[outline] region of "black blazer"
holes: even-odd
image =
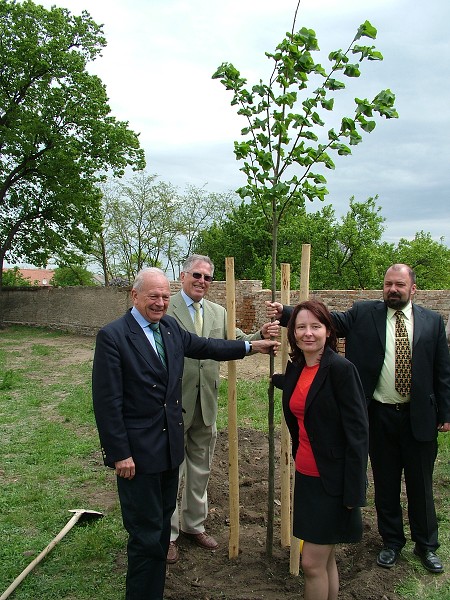
[[[440,314],[413,303],[413,329],[410,415],[412,432],[417,441],[432,441],[438,436],[437,423],[450,422],[450,361],[443,320]],[[346,357],[357,366],[368,401],[371,400],[383,365],[386,343],[386,328],[387,308],[383,301],[363,301],[355,303],[349,311],[332,313],[338,336],[346,338]]]
[[[366,505],[366,475],[368,456],[368,424],[367,407],[362,386],[356,368],[347,360],[326,346],[322,356],[319,369],[307,396],[305,410],[305,426],[323,485],[330,495],[343,497],[343,505],[353,507]],[[288,362],[285,375],[273,375],[273,382],[275,386],[283,389],[282,399],[284,416],[292,439],[292,452],[294,459],[299,445],[299,429],[297,419],[290,410],[289,403],[302,369],[299,364]]]
[[[413,328],[411,399],[410,414],[412,433],[417,441],[431,441],[437,438],[437,424],[450,422],[450,361],[443,320],[440,314],[413,303]],[[338,337],[346,338],[345,355],[357,368],[364,388],[367,401],[371,402],[384,361],[386,342],[386,327],[387,309],[384,301],[360,301],[353,304],[352,308],[345,312],[333,312],[332,315]],[[281,323],[286,325],[292,311],[292,307],[285,307]]]
[[[232,360],[243,358],[246,353],[245,342],[239,341],[201,338],[182,329],[174,318],[166,316],[160,320],[160,329],[164,342],[167,361],[167,371],[163,366],[140,326],[128,311],[124,316],[102,328],[97,334],[92,377],[93,405],[105,464],[113,468],[116,461],[132,456],[138,473],[154,473],[178,467],[184,459],[184,436],[181,387],[185,356],[196,359]]]

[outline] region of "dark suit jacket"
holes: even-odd
[[[411,396],[410,415],[412,432],[417,441],[432,441],[437,437],[437,423],[450,422],[450,361],[443,320],[440,314],[413,303],[414,332],[413,337]],[[357,367],[368,403],[372,399],[384,361],[386,342],[386,325],[387,309],[384,301],[361,301],[353,304],[352,308],[345,312],[333,312],[332,314],[338,337],[346,338],[345,355]],[[283,313],[282,324],[286,324],[292,309],[288,306]]]
[[[245,342],[201,338],[182,329],[173,317],[166,316],[161,319],[160,328],[164,343],[168,369],[164,368],[140,326],[128,311],[124,316],[102,328],[97,335],[93,369],[93,396],[94,410],[105,464],[113,468],[115,462],[132,456],[138,473],[154,473],[178,467],[184,459],[184,432],[182,410],[182,376],[185,356],[197,359],[233,360],[243,358],[246,353]]]
[[[344,506],[364,506],[366,501],[366,474],[368,455],[368,426],[367,407],[362,386],[357,372],[353,364],[327,347],[324,351],[317,374],[313,381],[306,400],[305,413],[305,426],[320,475],[327,493],[334,496],[342,495]],[[284,415],[292,440],[292,451],[294,459],[299,445],[299,429],[297,419],[290,410],[289,403],[302,369],[299,364],[288,362],[285,375],[273,375],[274,386],[284,389],[282,398]]]

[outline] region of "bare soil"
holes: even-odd
[[[267,435],[253,430],[239,430],[239,463],[240,483],[239,496],[240,514],[239,557],[229,560],[228,437],[225,431],[219,433],[209,487],[210,510],[206,525],[207,529],[220,543],[219,549],[214,552],[205,551],[180,535],[179,541],[180,561],[168,567],[165,597],[169,600],[277,600],[283,598],[287,600],[299,600],[304,585],[300,567],[299,576],[289,575],[290,548],[282,548],[280,542],[280,504],[275,502],[275,516],[273,554],[269,559],[266,553],[266,538],[268,446]],[[397,600],[401,597],[394,593],[396,584],[413,573],[414,567],[403,557],[392,570],[377,568],[375,561],[380,543],[374,519],[374,510],[370,507],[364,510],[364,536],[361,543],[338,546],[337,557],[341,585],[340,600]],[[276,477],[276,498],[279,498],[279,477]],[[405,557],[412,554],[410,548],[403,552]]]
[[[239,434],[239,503],[240,507],[239,556],[229,560],[228,436],[226,431],[219,432],[209,486],[209,514],[206,524],[207,531],[219,541],[219,549],[213,552],[203,550],[181,536],[178,542],[181,561],[168,567],[165,595],[166,600],[298,600],[302,597],[303,579],[300,566],[299,576],[291,575],[289,571],[290,550],[280,545],[280,484],[277,458],[275,486],[276,493],[273,556],[268,557],[266,551],[266,528],[268,476],[268,442],[266,434],[250,429],[240,429]],[[369,502],[364,511],[364,534],[361,543],[337,546],[337,557],[341,588],[339,600],[401,600],[395,589],[404,580],[414,577],[429,586],[435,577],[443,578],[450,583],[449,573],[436,576],[427,573],[412,554],[412,543],[408,542],[396,566],[391,569],[381,569],[375,562],[380,546],[373,505],[373,487],[369,480]],[[60,338],[39,339],[40,344],[47,343],[58,348],[58,369],[70,364],[84,363],[92,359],[94,338],[67,335]],[[237,378],[252,380],[268,377],[268,357],[256,355],[237,362]],[[117,501],[115,491],[104,490],[104,508],[112,507]],[[445,490],[444,482],[436,482],[436,498],[438,502]],[[124,547],[123,555],[117,558],[117,568],[125,570],[126,554]],[[46,377],[58,377],[55,363]],[[227,366],[221,365],[222,376],[226,378]],[[276,441],[277,456],[279,456],[279,437]]]
[[[280,547],[280,505],[277,499],[274,506],[275,517],[273,550],[270,558],[266,554],[268,467],[268,442],[266,434],[250,429],[240,429],[239,434],[239,504],[240,508],[239,557],[229,560],[228,436],[226,431],[219,432],[208,490],[209,496],[209,514],[206,524],[207,531],[219,541],[220,547],[214,552],[203,550],[181,536],[178,542],[181,561],[168,567],[165,597],[169,600],[294,600],[302,598],[303,582],[301,567],[298,575],[290,575],[290,549]],[[394,591],[400,582],[412,576],[423,580],[425,585],[435,576],[427,573],[412,554],[413,545],[409,541],[395,567],[389,570],[376,566],[376,557],[381,547],[373,505],[373,487],[370,481],[368,505],[364,510],[364,539],[358,544],[339,545],[337,549],[337,559],[340,578],[340,600],[401,600]],[[238,378],[253,379],[268,377],[268,358],[257,354],[237,363]],[[279,462],[277,458],[275,484],[276,498],[280,499]],[[279,436],[276,440],[276,455],[279,456]],[[226,365],[222,365],[222,374],[226,376]],[[437,577],[449,577],[445,574]]]

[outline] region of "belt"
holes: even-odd
[[[391,410],[402,411],[408,410],[410,407],[410,401],[402,403],[401,402],[391,403],[385,403],[375,400],[373,400],[374,403],[380,407],[383,407],[391,409]]]

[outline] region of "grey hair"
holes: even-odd
[[[198,261],[205,262],[211,267],[211,275],[215,274],[214,273],[214,265],[211,259],[207,255],[191,254],[185,261],[182,266],[182,271],[187,272],[191,270],[193,264]]]
[[[132,288],[140,291],[142,288],[146,274],[151,273],[161,275],[167,279],[167,277],[163,270],[159,268],[155,267],[148,267],[140,270],[137,274],[133,283]]]

